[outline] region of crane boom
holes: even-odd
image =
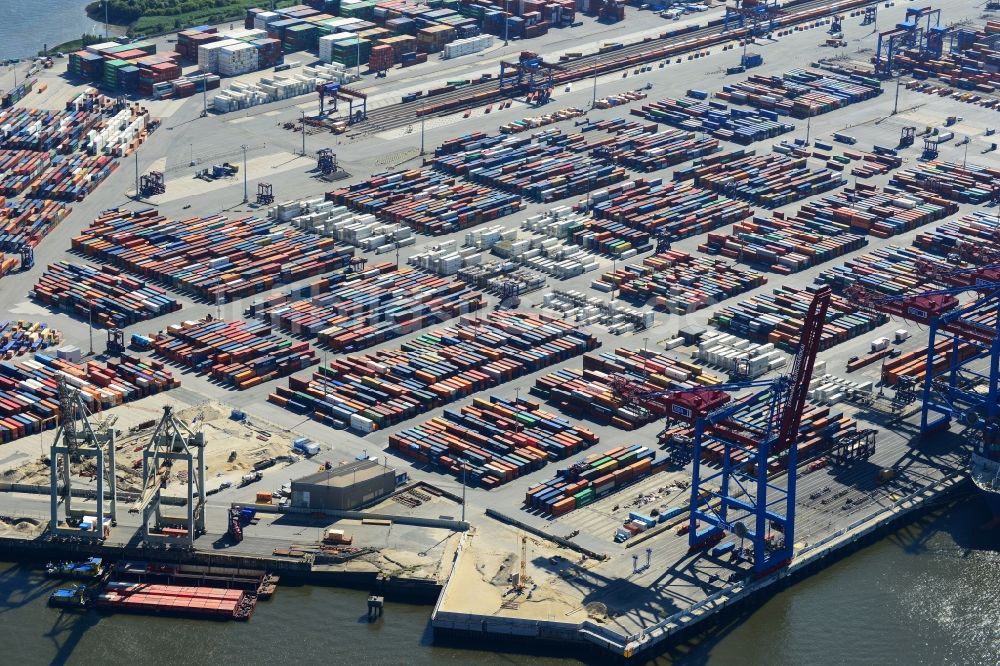
[[[781,418],[781,423],[777,446],[778,450],[794,450],[811,378],[820,344],[826,315],[833,293],[829,286],[824,286],[817,291],[812,301],[804,323],[799,350],[795,357],[791,374],[788,392]],[[790,462],[789,470],[795,469]]]

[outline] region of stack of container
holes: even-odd
[[[637,101],[647,98],[646,92],[635,90],[633,91],[626,91],[622,93],[610,95],[596,100],[593,105],[593,108],[601,109],[605,109],[628,104],[633,101]]]
[[[584,371],[607,373],[607,375],[625,375],[642,390],[656,391],[666,388],[708,386],[716,385],[724,382],[724,378],[709,372],[700,366],[682,361],[674,357],[653,349],[632,350],[620,347],[611,352],[602,352],[596,355],[586,355],[583,360]]]
[[[511,289],[518,294],[525,294],[545,287],[546,281],[544,277],[532,271],[524,269],[511,270],[510,264],[505,262],[492,261],[464,267],[457,272],[458,278],[472,285],[504,299],[509,294]]]
[[[574,224],[567,229],[567,238],[569,242],[578,245],[591,252],[613,256],[617,258],[627,259],[643,251],[650,249],[650,233],[636,230],[622,223],[591,219],[579,214]]]
[[[957,220],[950,221],[932,230],[919,233],[914,240],[914,245],[923,250],[947,257],[956,253],[963,257],[973,256],[981,249],[992,249],[997,241],[997,233],[1000,228],[995,212],[990,211],[975,211]]]
[[[269,401],[298,413],[311,413],[313,417],[329,424],[347,424],[354,430],[365,433],[388,427],[440,406],[555,364],[595,348],[600,344],[593,337],[562,321],[539,315],[516,312],[505,313],[495,312],[482,319],[463,316],[454,326],[429,331],[393,350],[383,350],[371,355],[339,357],[321,368],[309,379],[290,378],[288,389],[281,387],[269,396]]]
[[[416,50],[416,37],[404,33],[389,37],[383,38],[378,40],[378,46],[387,46],[391,48],[393,52],[393,64],[402,64],[404,54],[415,54]]]
[[[253,217],[230,219],[220,215],[174,221],[163,218],[154,208],[137,212],[114,210],[106,211],[81,235],[73,239],[72,246],[76,251],[105,260],[142,276],[166,282],[176,289],[187,290],[213,303],[241,298],[270,289],[276,284],[293,282],[347,265],[353,253],[351,248],[338,245],[331,239],[320,238]]]
[[[408,264],[439,275],[455,275],[460,269],[482,263],[483,255],[473,248],[459,248],[455,239],[432,245],[419,252],[412,255],[406,260]]]
[[[168,62],[158,62],[160,63],[151,64],[147,67],[140,67],[138,78],[137,91],[143,95],[150,96],[154,94],[154,89],[157,85],[172,81],[180,77],[181,73],[180,67],[176,64]]]
[[[118,157],[128,154],[146,138],[150,120],[148,110],[138,105],[125,105],[90,90],[69,101],[65,111],[54,112],[49,110],[16,108],[0,113],[0,149],[5,149],[3,156],[3,185],[9,193],[21,193],[62,183],[56,163],[72,170],[76,160],[82,160],[95,156],[110,155]],[[96,173],[81,171],[69,175],[79,182],[99,183],[107,174],[99,171],[108,161],[90,161],[86,166],[96,168]]]
[[[723,92],[716,93],[715,97],[732,102],[775,111],[780,114],[801,118],[816,116],[878,96],[882,93],[881,83],[876,79],[857,75],[845,75],[801,69],[794,69],[779,76],[753,75],[743,82],[723,86]]]
[[[833,411],[830,406],[822,406],[807,402],[803,412],[796,448],[799,464],[827,454],[841,439],[857,432],[857,421],[840,411]],[[764,393],[744,402],[739,415],[740,421],[746,427],[764,431],[767,427],[771,405],[770,395]],[[720,442],[710,441],[702,449],[702,460],[713,465],[722,465],[726,449]],[[787,451],[773,451],[768,460],[767,477],[772,478],[787,468]],[[756,455],[756,451],[730,447],[730,464],[744,463]],[[667,437],[679,435],[693,437],[693,428],[685,425],[667,430]],[[755,463],[751,461],[747,467],[750,474],[755,472]]]
[[[76,78],[80,78],[89,81],[96,81],[102,78],[104,59],[100,54],[84,50],[69,54],[68,67],[68,72],[71,77]]]
[[[745,145],[758,141],[769,139],[794,130],[794,126],[787,123],[778,122],[778,113],[767,110],[748,110],[731,108],[720,102],[694,99],[687,97],[678,99],[665,99],[631,110],[631,114],[690,131],[705,132],[719,139]]]
[[[312,199],[282,203],[268,210],[269,217],[277,221],[288,222],[298,228],[313,234],[331,237],[367,251],[388,251],[397,247],[412,245],[416,241],[412,231],[409,227],[396,224],[386,224],[379,221],[374,215],[353,213],[343,206],[339,206],[323,198]]]
[[[503,134],[514,134],[544,126],[583,116],[586,114],[585,110],[578,108],[568,108],[538,116],[524,118],[507,123],[499,127],[499,132]]]
[[[25,195],[38,199],[47,199],[70,202],[81,201],[101,183],[118,165],[116,160],[106,154],[94,157],[79,153],[69,155],[57,155],[52,158],[52,162],[36,177],[25,191]]]
[[[163,289],[123,275],[121,271],[110,266],[97,267],[87,264],[77,264],[61,261],[49,265],[30,293],[31,297],[49,306],[92,321],[93,325],[109,328],[123,328],[136,322],[154,318],[180,309],[181,305]]]
[[[258,70],[258,49],[253,43],[239,42],[219,48],[218,61],[218,73],[223,76],[236,76]]]
[[[425,168],[393,173],[377,177],[328,193],[328,199],[357,211],[372,213],[387,221],[407,225],[422,233],[440,235],[494,220],[522,209],[522,202],[519,196],[502,193],[487,187],[465,184],[430,169]]]
[[[566,150],[562,145],[549,145],[546,139],[565,136],[556,129],[550,135],[537,134],[532,137],[506,136],[492,148],[467,150],[435,157],[434,168],[450,173],[463,175],[473,181],[525,196],[536,201],[549,202],[610,185],[626,178],[626,169],[604,163],[583,153]]]
[[[490,34],[461,39],[445,44],[443,51],[443,58],[448,59],[458,57],[465,55],[477,53],[493,46],[493,38]]]
[[[156,48],[153,42],[136,42],[124,44],[115,41],[87,46],[84,50],[69,54],[67,73],[71,76],[92,81],[101,81],[106,88],[113,90],[122,90],[125,83],[136,84],[135,77],[138,72],[137,64],[142,63],[147,67],[156,63],[170,62],[172,58],[167,54],[156,56]],[[122,71],[129,70],[123,82]],[[181,54],[173,54],[178,60]]]
[[[35,246],[43,238],[72,210],[63,204],[50,201],[22,199],[17,201],[0,201],[0,250],[4,251],[15,252],[25,245]]]
[[[504,234],[504,239],[491,245],[492,253],[502,258],[514,260],[527,267],[560,279],[565,279],[599,269],[598,259],[593,254],[554,238],[539,235],[528,238],[520,238],[514,230]]]
[[[384,263],[360,279],[346,279],[335,283],[331,280],[324,280],[311,284],[308,288],[269,298],[266,303],[254,308],[254,314],[293,334],[318,338],[319,342],[337,351],[359,350],[481,308],[485,304],[481,293],[470,289],[460,281],[445,279],[407,268],[396,270],[393,264]]]
[[[543,306],[562,313],[562,317],[587,325],[606,325],[611,333],[617,335],[632,333],[653,327],[655,317],[653,312],[639,310],[609,302],[606,298],[593,297],[575,290],[554,290],[545,294],[543,298]]]
[[[109,121],[107,116],[113,114],[116,118],[123,109],[117,101],[96,93],[91,89],[68,101],[66,111],[57,111],[17,107],[0,112],[0,148],[11,150],[21,150],[47,152],[54,151],[64,154],[86,149],[90,131],[105,128]],[[145,114],[144,110],[137,106],[128,107],[130,113],[136,115]]]
[[[563,205],[554,207],[544,213],[531,216],[522,222],[521,228],[552,239],[571,241],[579,245],[584,244],[574,239],[575,234],[586,230],[588,224],[592,224],[593,220],[584,214],[576,212],[568,206]],[[631,244],[630,239],[617,245],[611,243],[599,250],[604,253],[617,255],[623,259],[627,259],[642,251],[649,249],[641,240],[642,234],[626,229],[633,234],[636,245]],[[516,240],[516,234],[508,237],[507,233],[474,236],[478,247],[491,247],[502,240]],[[471,244],[467,235],[467,244]]]
[[[732,335],[714,331],[707,331],[699,340],[696,357],[702,361],[733,375],[738,373],[749,378],[755,378],[783,367],[788,363],[788,357],[776,349],[773,343],[756,344]],[[821,372],[819,362],[814,370],[814,376]]]
[[[643,259],[642,264],[626,266],[601,276],[600,282],[617,287],[617,297],[641,306],[652,298],[655,308],[677,314],[687,314],[763,285],[767,280],[764,275],[755,271],[740,270],[728,262],[672,250]]]
[[[991,199],[993,188],[993,183],[1000,178],[1000,169],[972,164],[963,165],[935,160],[920,164],[913,168],[897,172],[889,182],[890,185],[897,187],[934,203],[943,203],[947,201],[962,203],[983,204]]]
[[[958,206],[954,203],[927,195],[920,197],[904,196],[892,187],[881,190],[875,186],[860,184],[803,205],[793,219],[779,212],[772,214],[778,220],[786,220],[806,232],[830,237],[845,233],[868,234],[881,238],[886,238],[913,230],[920,226],[942,219],[958,211]]]
[[[317,26],[307,23],[301,23],[286,28],[282,41],[284,53],[300,51],[313,50],[317,49],[317,41],[319,36],[319,32]]]
[[[923,80],[932,77],[953,88],[980,93],[995,94],[997,87],[996,64],[998,57],[996,49],[996,35],[1000,30],[1000,25],[995,21],[987,21],[984,28],[964,28],[954,31],[952,49],[945,49],[936,57],[930,57],[915,49],[907,49],[893,54],[893,62],[902,69],[909,70],[914,79]],[[985,104],[990,100],[979,98],[980,103]]]
[[[418,50],[425,53],[434,53],[442,51],[447,43],[454,41],[456,36],[454,28],[446,25],[432,25],[427,27],[418,29],[416,34],[418,47]]]
[[[591,503],[649,475],[655,458],[655,452],[647,447],[636,444],[629,446],[623,446],[601,453],[588,455],[585,459],[567,468],[557,470],[555,478],[530,486],[525,496],[525,507],[555,516],[560,516]]]
[[[12,321],[2,320],[0,324],[0,358],[8,360],[15,356],[19,356],[29,352],[36,352],[62,342],[62,333],[42,323],[21,321]]]
[[[377,72],[385,71],[391,68],[395,62],[395,58],[393,46],[384,44],[378,44],[372,48],[369,63],[369,67],[370,71]]]
[[[89,410],[93,413],[178,386],[170,372],[159,362],[123,355],[120,360],[103,365],[94,361],[84,364],[37,352],[32,358],[0,362],[0,442],[6,443],[22,437],[55,428],[59,420],[59,397],[55,377],[61,374],[70,386],[77,390]],[[74,350],[78,358],[80,350]]]
[[[177,33],[177,39],[175,47],[180,56],[187,60],[197,62],[198,58],[198,51],[199,47],[221,39],[223,38],[217,34],[217,27],[202,26],[183,31]]]
[[[809,230],[796,219],[786,220],[777,214],[772,219],[757,218],[734,225],[731,234],[709,233],[706,244],[700,245],[698,250],[710,254],[719,254],[748,264],[761,266],[775,273],[786,275],[803,270],[860,249],[868,243],[865,237],[848,233],[826,236]]]
[[[721,330],[757,342],[768,342],[789,353],[797,351],[812,295],[810,290],[787,286],[775,287],[771,294],[762,294],[722,308],[714,312],[710,322]],[[882,313],[874,314],[862,312],[850,302],[838,296],[833,296],[821,336],[820,349],[823,350],[869,332],[888,321],[888,317]]]
[[[188,321],[168,327],[165,332],[153,337],[153,348],[155,352],[175,362],[194,369],[239,390],[244,390],[273,379],[290,375],[318,362],[316,355],[306,342],[294,342],[271,333],[271,327],[262,322],[228,321]]]
[[[573,368],[564,368],[536,379],[530,393],[558,407],[560,411],[577,418],[585,418],[591,421],[629,431],[651,422],[657,418],[651,412],[627,403],[613,388],[613,377],[627,371],[632,375],[633,383],[639,391],[654,391],[691,386],[695,384],[694,377],[690,372],[654,353],[645,358],[650,373],[657,373],[657,384],[653,377],[633,374],[638,369],[628,350],[618,349],[615,354],[603,353],[598,357],[585,355],[583,371]]]
[[[208,73],[219,73],[220,57],[223,48],[234,46],[244,43],[238,40],[229,38],[231,39],[221,39],[198,46],[198,64],[200,71]]]
[[[917,385],[922,385],[926,376],[927,360],[927,348],[923,348],[905,353],[894,359],[887,360],[882,367],[881,379],[886,386],[895,386],[901,378],[907,377],[915,381]],[[979,351],[978,345],[967,342],[959,342],[956,350],[954,340],[944,339],[935,343],[931,361],[935,374],[943,372],[950,366],[956,365],[962,361],[977,355]],[[987,325],[995,327],[995,322]]]
[[[846,179],[830,169],[809,169],[807,158],[793,158],[774,153],[759,156],[743,151],[716,156],[711,162],[707,159],[701,164],[675,173],[675,179],[692,178],[696,185],[707,187],[733,198],[740,198],[765,207],[774,208],[820,193],[834,189],[846,183]]]
[[[814,372],[813,377],[810,383],[808,397],[812,402],[833,406],[843,401],[850,395],[873,395],[874,382],[870,380],[855,382],[829,374],[822,374]]]
[[[865,254],[854,257],[843,264],[824,271],[817,278],[817,282],[829,284],[836,290],[842,291],[855,284],[875,293],[895,296],[916,290],[942,288],[948,285],[941,278],[937,278],[922,268],[924,264],[939,265],[943,262],[941,256],[911,247],[886,246]],[[974,275],[965,275],[964,280],[974,279]]]
[[[353,35],[333,42],[330,48],[330,62],[349,68],[355,68],[368,63],[371,53],[372,43],[368,40],[364,39],[357,35]]]
[[[541,409],[537,403],[523,399],[513,401],[491,396],[487,398],[474,398],[471,404],[458,410],[446,409],[443,415],[389,437],[389,447],[422,464],[430,464],[459,476],[466,476],[468,483],[491,489],[538,469],[551,460],[564,459],[599,442],[595,434]]]
[[[750,206],[687,183],[664,183],[659,179],[630,181],[592,192],[589,197],[593,216],[598,219],[622,224],[630,228],[654,235],[664,235],[672,239],[681,239],[716,229],[727,224],[737,222],[753,215]],[[610,229],[604,228],[601,233],[608,232],[610,237]]]
[[[635,171],[648,172],[672,166],[707,155],[720,150],[718,140],[709,138],[696,138],[696,133],[677,129],[653,133],[620,132],[612,138],[607,147],[598,150],[595,154],[602,157],[606,157]]]
[[[224,91],[214,96],[212,101],[213,107],[217,112],[224,113],[303,95],[315,93],[317,83],[326,82],[349,83],[357,80],[357,74],[352,70],[346,70],[340,65],[330,65],[318,64],[313,67],[305,67],[292,73],[276,73],[272,76],[263,78],[256,83],[246,82],[234,82]]]

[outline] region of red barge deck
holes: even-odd
[[[195,586],[183,586],[112,581],[107,584],[96,599],[96,607],[104,610],[205,617],[220,619],[248,620],[253,613],[257,600],[256,595],[240,590]]]

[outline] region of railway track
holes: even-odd
[[[715,24],[687,32],[671,34],[630,44],[611,52],[590,54],[559,63],[560,70],[554,74],[553,81],[556,86],[601,75],[620,71],[688,53],[740,38],[747,33],[745,29],[723,31],[721,19]],[[436,117],[499,101],[507,96],[501,93],[498,80],[494,79],[466,86],[430,97],[384,107],[369,112],[367,121],[350,134],[359,137],[412,124],[422,117]],[[784,8],[785,13],[777,19],[778,28],[786,28],[842,12],[860,8],[870,4],[872,0],[844,0],[832,3],[827,0],[808,0]]]

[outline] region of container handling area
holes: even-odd
[[[995,130],[1000,99],[1000,18],[971,0],[926,5],[885,1],[521,2],[513,12],[483,0],[426,7],[379,0],[249,10],[244,27],[202,26],[132,44],[100,43],[43,66],[24,61],[0,76],[0,507],[0,546],[76,582],[50,599],[53,606],[247,620],[281,580],[368,588],[369,622],[392,622],[385,600],[413,599],[432,604],[435,636],[563,644],[622,658],[649,657],[697,635],[731,608],[759,600],[848,554],[956,492],[977,492],[1000,520],[1000,173]]]

